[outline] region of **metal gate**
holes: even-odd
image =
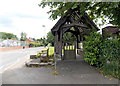
[[[76,42],[63,42],[63,60],[76,59]]]

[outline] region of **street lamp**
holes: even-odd
[[[45,37],[46,39],[45,34],[45,25],[42,25],[43,29],[44,27],[44,32],[43,43],[45,46]]]
[[[45,30],[45,25],[42,25],[42,26],[44,29],[44,39],[45,37],[45,33],[46,35]]]

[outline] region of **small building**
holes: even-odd
[[[29,43],[35,42],[33,39],[33,38],[28,37],[30,38],[26,40],[28,44]]]
[[[116,38],[119,34],[120,36],[120,29],[115,26],[109,26],[102,28],[102,33],[104,37],[111,37],[112,35],[112,38]]]

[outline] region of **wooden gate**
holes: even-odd
[[[64,42],[63,45],[63,60],[76,59],[76,42]]]

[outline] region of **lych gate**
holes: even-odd
[[[75,59],[76,57],[76,49],[77,49],[81,48],[79,47],[79,43],[81,43],[84,39],[84,37],[83,36],[88,34],[88,33],[92,31],[96,31],[99,30],[97,26],[95,24],[85,12],[83,14],[83,12],[81,13],[79,9],[80,8],[75,8],[77,9],[69,9],[64,16],[61,17],[51,30],[53,34],[55,37],[55,45],[54,43],[55,50],[55,54],[59,54],[57,55],[61,56],[62,59]],[[72,43],[62,41],[63,37],[63,35],[67,32],[71,32],[76,38],[77,39],[76,42],[72,42]]]

